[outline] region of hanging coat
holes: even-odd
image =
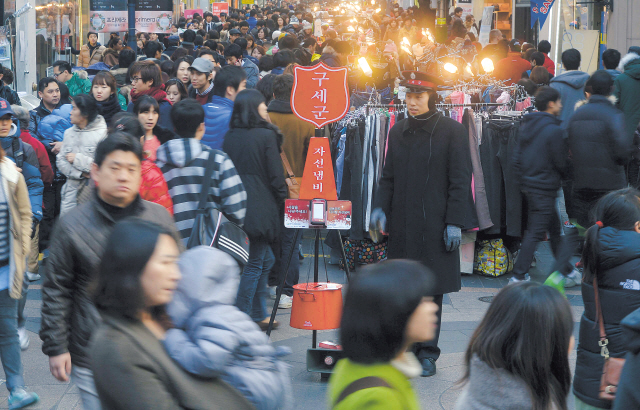
[[[446,252],[444,240],[444,232],[447,225],[463,227],[468,216],[468,193],[471,186],[471,161],[466,130],[463,125],[438,113],[424,122],[421,128],[411,129],[407,118],[399,122],[389,132],[387,153],[383,173],[375,198],[375,207],[381,207],[387,217],[387,230],[389,234],[388,249],[388,259],[406,258],[420,261],[433,272],[437,280],[433,295],[455,292],[461,289],[461,278],[458,251]]]

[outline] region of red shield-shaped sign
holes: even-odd
[[[296,116],[313,124],[318,128],[341,119],[349,110],[349,92],[347,82],[347,68],[330,68],[322,62],[312,67],[295,66],[294,71],[294,84],[291,97],[292,109]]]

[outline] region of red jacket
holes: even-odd
[[[21,130],[21,134],[20,137],[23,142],[30,145],[34,150],[37,156],[39,164],[39,169],[41,174],[41,178],[44,184],[48,185],[52,184],[54,175],[52,169],[48,154],[43,144],[37,139],[32,136],[31,135],[28,130]]]
[[[531,69],[531,63],[528,61],[522,58],[520,53],[509,53],[507,57],[498,61],[495,66],[495,69],[493,74],[496,79],[507,81],[507,85],[512,85],[518,82],[522,77],[523,72]]]
[[[139,191],[142,199],[159,204],[165,207],[170,214],[173,215],[173,203],[169,193],[167,184],[161,171],[155,163],[157,148],[161,145],[158,139],[155,137],[145,141],[143,146],[144,154],[144,159],[142,163],[142,169],[141,173],[142,179]]]
[[[547,69],[549,73],[553,76],[555,76],[555,65],[553,61],[549,58],[547,54],[545,54],[545,60],[543,66],[543,67]]]

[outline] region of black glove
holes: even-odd
[[[36,229],[39,223],[39,221],[38,220],[34,218],[32,221],[32,227],[31,238],[33,239],[35,236]]]

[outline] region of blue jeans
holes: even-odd
[[[275,262],[275,258],[270,246],[267,242],[256,240],[252,240],[250,244],[249,260],[243,271],[238,290],[236,305],[240,310],[248,314],[255,321],[262,321],[267,317],[266,300],[268,293],[267,287],[268,275]]]
[[[6,386],[10,392],[14,387],[24,387],[23,370],[21,359],[21,352],[17,330],[17,316],[18,300],[10,298],[7,288],[0,292],[0,357],[6,378]]]

